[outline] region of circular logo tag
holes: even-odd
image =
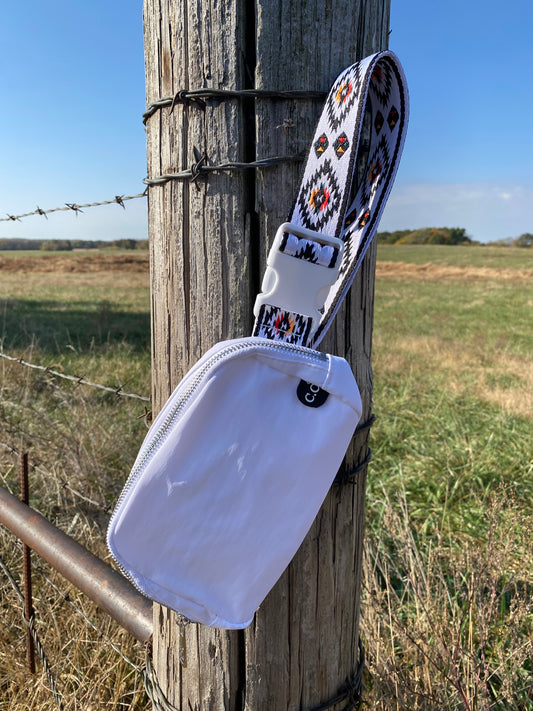
[[[309,407],[317,408],[324,404],[329,396],[329,393],[316,385],[303,380],[301,380],[297,388],[297,396],[301,403]]]

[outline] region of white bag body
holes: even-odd
[[[250,624],[255,611],[285,569],[306,535],[334,479],[362,412],[361,399],[350,367],[344,359],[302,347],[252,337],[219,343],[206,353],[180,383],[152,425],[141,448],[108,528],[108,546],[125,573],[144,594],[197,622],[220,628],[243,628]]]

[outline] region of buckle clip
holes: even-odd
[[[254,307],[254,314],[257,319],[262,305],[269,305],[308,317],[312,319],[311,334],[318,326],[329,289],[336,281],[339,273],[344,243],[340,239],[320,233],[286,222],[279,227],[267,259],[267,267],[262,281],[261,293],[257,296]],[[325,251],[329,264],[322,260],[318,263],[294,256],[280,250],[285,238],[286,251],[290,236],[309,240],[323,247],[334,248]]]

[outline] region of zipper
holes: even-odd
[[[135,463],[123,488],[112,515],[108,527],[107,536],[109,541],[111,528],[122,504],[152,458],[162,445],[173,425],[182,413],[198,388],[202,383],[211,369],[222,361],[239,353],[249,350],[261,350],[296,353],[303,359],[327,361],[327,354],[302,346],[270,341],[266,339],[255,339],[254,341],[246,340],[241,342],[237,340],[230,345],[222,348],[210,357],[203,364],[197,363],[188,374],[192,381],[186,388],[175,404],[170,410],[155,434],[151,436],[149,444],[143,449],[142,445]],[[129,571],[117,560],[120,570],[134,585],[138,589],[143,592],[132,578]]]

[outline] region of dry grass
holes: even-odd
[[[143,648],[78,591],[34,556],[33,582],[35,590],[36,629],[43,646],[58,691],[62,698],[62,708],[66,711],[77,709],[136,709],[140,711],[149,708],[144,692],[141,668],[144,657]],[[58,705],[51,692],[50,682],[38,658],[36,675],[32,677],[25,669],[25,636],[19,600],[2,576],[0,591],[2,602],[2,632],[0,636],[0,708],[15,711],[35,709],[41,711],[57,711]],[[84,534],[83,543],[104,556],[102,548],[97,542],[101,535],[87,519],[81,522],[79,517],[72,521],[71,533]],[[2,534],[0,541],[3,556],[16,576],[20,575],[21,550],[14,542]]]
[[[532,271],[515,266],[449,264],[429,265],[426,251],[420,265],[378,265],[375,344],[375,406],[378,417],[373,443],[375,462],[370,471],[362,628],[367,654],[366,707],[378,711],[493,711],[532,711],[533,555],[531,549],[531,454],[527,444],[533,382],[527,310]],[[18,459],[9,448],[30,451],[32,506],[99,556],[109,560],[103,539],[109,513],[145,433],[144,407],[137,402],[55,380],[51,376],[0,360],[0,484],[18,493]],[[9,354],[145,395],[149,390],[149,308],[147,255],[90,255],[21,256],[18,266],[0,265],[0,342]],[[85,598],[34,556],[36,627],[42,639],[66,710],[148,710],[139,670],[145,651]],[[19,600],[0,572],[0,711],[54,710],[56,706],[41,668],[33,679],[24,670],[24,628]],[[2,529],[0,552],[18,579],[21,562],[20,545]],[[501,478],[509,482],[508,491],[496,488]],[[463,260],[480,250],[456,252]],[[439,250],[440,261],[453,252]]]
[[[36,256],[6,257],[0,255],[0,270],[1,274],[14,273],[20,274],[35,273],[79,273],[112,272],[128,272],[147,273],[149,266],[149,257],[147,252],[134,252],[126,254],[108,253],[103,253],[96,251],[92,251],[85,253],[73,253]]]
[[[145,432],[144,404],[73,384],[4,360],[0,361],[0,484],[18,495],[19,451],[28,451],[30,463],[30,505],[102,559],[110,562],[104,540],[109,514]],[[139,322],[139,308],[133,296],[119,304],[112,302],[89,303],[93,293],[121,294],[124,289],[139,289],[143,303],[146,295],[132,275],[110,274],[60,274],[50,281],[50,276],[33,273],[26,279],[27,297],[4,303],[4,344],[20,346],[9,352],[25,359],[89,377],[109,385],[129,384],[131,390],[149,394],[149,355],[146,350],[148,320],[143,316]],[[140,670],[144,660],[144,649],[84,596],[34,555],[33,572],[35,623],[66,711],[77,709],[142,710],[149,708]],[[57,706],[40,662],[34,678],[25,671],[25,633],[20,601],[5,576],[0,570],[0,711],[55,710]],[[22,557],[20,543],[4,529],[0,527],[0,554],[20,582]],[[9,274],[2,280],[2,291],[17,288],[21,275]],[[50,306],[46,307],[38,297],[46,291]],[[40,341],[35,338],[34,329],[41,328]]]
[[[0,483],[17,495],[19,462],[13,450],[30,452],[30,502],[49,519],[102,559],[110,560],[104,542],[109,510],[134,455],[135,441],[139,437],[138,406],[126,401],[118,401],[89,389],[56,382],[47,374],[30,372],[15,364],[2,362],[0,376],[0,414],[2,422],[0,441]],[[36,629],[42,642],[66,711],[77,709],[147,709],[140,670],[144,653],[142,647],[83,595],[34,554],[33,559],[34,607],[36,611]],[[5,576],[0,573],[0,592],[2,621],[0,639],[0,708],[15,711],[58,708],[41,665],[33,678],[25,671],[24,630],[20,601]],[[20,544],[6,530],[0,529],[0,552],[16,579],[20,581],[22,556]]]
[[[104,272],[92,272],[88,270],[80,272],[54,272],[52,285],[49,272],[30,271],[25,272],[23,277],[21,272],[1,272],[0,297],[10,299],[24,285],[24,296],[28,298],[53,290],[61,293],[63,299],[67,300],[70,295],[79,297],[81,289],[90,289],[90,297],[97,289],[100,295],[111,289],[116,293],[115,289],[130,289],[143,287],[148,289],[149,283],[148,273],[144,269],[140,272],[123,270]]]
[[[533,554],[530,537],[533,521],[532,510],[523,511],[521,505],[503,490],[491,499],[486,512],[487,532],[484,540],[463,537],[459,540],[451,538],[443,530],[432,545],[420,539],[412,525],[405,496],[394,506],[387,499],[379,536],[370,537],[366,544],[361,628],[367,651],[367,706],[378,711],[408,710],[413,711],[489,711],[496,709],[527,711],[533,708]]]
[[[378,419],[374,434],[374,462],[369,474],[362,626],[368,657],[366,707],[380,711],[458,711],[533,711],[533,558],[531,540],[533,502],[531,432],[533,412],[533,375],[531,315],[533,254],[499,250],[400,249],[387,251],[388,262],[378,261],[374,342],[375,406]]]
[[[488,361],[485,347],[465,349],[461,341],[447,341],[435,335],[427,336],[405,336],[387,339],[386,349],[382,339],[376,339],[375,343],[376,349],[381,351],[380,367],[399,376],[418,368],[423,369],[428,377],[428,371],[443,382],[449,389],[458,394],[468,394],[495,405],[499,408],[515,414],[533,418],[533,359],[503,351],[493,353]]]
[[[388,261],[381,261],[377,263],[376,278],[413,279],[429,281],[460,280],[473,280],[488,279],[520,282],[533,280],[533,269],[527,269],[483,267],[452,265],[437,265],[433,263],[418,264]]]

